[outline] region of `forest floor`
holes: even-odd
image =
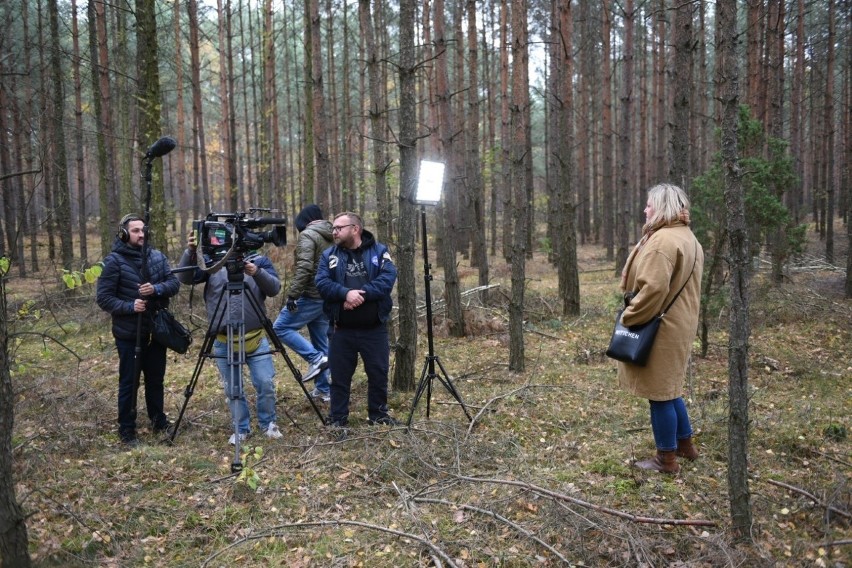
[[[56,291],[56,272],[8,282],[16,408],[13,453],[18,499],[26,511],[31,554],[37,566],[358,566],[375,567],[440,566],[852,566],[852,443],[852,301],[843,298],[845,242],[834,267],[821,260],[820,242],[791,268],[784,286],[769,285],[764,262],[752,280],[749,382],[751,545],[733,540],[728,494],[727,313],[723,306],[712,315],[707,357],[693,356],[685,394],[702,456],[673,477],[638,471],[630,463],[654,452],[646,402],[626,394],[617,387],[614,363],[603,355],[619,299],[617,279],[600,246],[580,246],[582,314],[576,318],[559,316],[556,275],[541,253],[528,263],[526,371],[518,374],[508,369],[507,298],[510,292],[508,267],[493,267],[490,301],[483,305],[475,294],[465,296],[468,337],[447,338],[436,301],[435,350],[473,420],[436,379],[430,397],[416,406],[411,428],[366,425],[366,382],[360,369],[353,384],[351,430],[343,440],[322,425],[281,356],[276,356],[279,422],[285,437],[272,441],[255,432],[242,449],[262,450],[262,458],[246,455],[242,464],[258,477],[256,492],[232,475],[231,425],[214,364],[204,365],[192,397],[185,396],[206,327],[200,290],[182,290],[174,307],[180,319],[196,326],[194,343],[186,355],[169,354],[165,405],[172,421],[186,402],[184,420],[171,446],[152,434],[144,419],[144,396],[140,393],[140,447],[128,450],[119,442],[115,425],[117,359],[107,317],[95,304],[92,286],[84,286],[71,298]],[[391,413],[404,422],[411,412],[412,392],[391,392]],[[290,249],[269,252],[282,274],[289,272]],[[463,261],[460,270],[465,290],[475,286],[476,274]],[[418,359],[426,355],[425,319],[421,313]],[[432,286],[434,299],[442,296],[440,271]]]

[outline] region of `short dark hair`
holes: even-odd
[[[334,220],[339,218],[345,216],[349,217],[353,224],[359,227],[359,228],[363,228],[363,222],[360,216],[353,212],[343,212],[335,215]]]

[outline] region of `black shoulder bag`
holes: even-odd
[[[627,327],[622,324],[621,319],[624,307],[617,312],[613,333],[606,354],[610,358],[639,366],[645,366],[649,357],[656,335],[663,318],[677,299],[691,278],[697,261],[697,247],[696,256],[692,271],[684,284],[669,304],[660,314],[644,324]]]
[[[151,334],[154,341],[180,354],[186,353],[192,341],[191,331],[180,323],[171,312],[165,307],[158,307],[150,316],[151,322]],[[135,265],[129,263],[135,270],[139,272]]]

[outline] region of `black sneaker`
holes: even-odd
[[[327,422],[327,426],[332,437],[337,441],[341,441],[347,438],[349,432],[347,419],[342,419],[332,420],[330,418]]]
[[[397,420],[390,415],[386,415],[375,419],[369,419],[368,423],[371,425],[380,425],[399,426],[403,424]]]
[[[134,448],[140,445],[140,441],[136,436],[135,432],[124,432],[120,434],[121,443],[128,448]]]
[[[174,424],[166,418],[164,421],[158,424],[153,425],[152,428],[153,433],[158,434],[163,433],[167,434],[171,434],[172,429]]]

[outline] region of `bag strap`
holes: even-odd
[[[695,252],[695,257],[693,266],[689,276],[673,299],[663,311],[659,315],[660,318],[664,317],[674,303],[678,298],[688,282],[691,278],[694,272],[694,269],[697,263],[697,243],[696,241]]]

